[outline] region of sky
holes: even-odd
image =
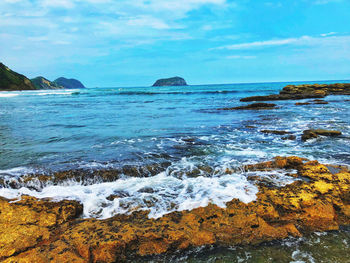
[[[152,85],[156,79],[175,76],[184,77],[189,84],[217,84],[226,83],[350,79],[350,0],[171,0],[0,0],[0,61],[12,69],[29,77],[43,76],[52,81],[61,76],[80,79],[87,87],[119,87]]]

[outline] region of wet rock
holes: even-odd
[[[314,98],[324,98],[325,96],[326,95],[318,94],[292,94],[294,95],[288,94],[278,94],[274,95],[260,96],[255,96],[243,98],[239,101],[245,102],[260,101],[268,101],[287,100],[298,100]]]
[[[82,205],[75,201],[66,201],[56,202],[40,200],[26,196],[22,196],[21,200],[17,201],[0,198],[0,260],[4,259],[40,245],[42,242],[48,242],[58,234],[55,231],[56,227],[61,226],[79,217],[83,210]],[[36,262],[34,261],[26,261],[29,262]]]
[[[285,140],[296,140],[296,136],[294,135],[290,135],[288,136],[283,137],[280,139]]]
[[[150,187],[143,187],[145,188],[140,188],[142,189],[138,190],[138,192],[143,193],[154,193],[154,190]]]
[[[299,103],[295,103],[296,107],[297,106],[310,105],[312,103],[308,102],[301,102],[303,103],[299,102]]]
[[[278,130],[261,130],[260,132],[267,134],[283,135],[290,134],[291,134],[291,132]]]
[[[344,168],[330,171],[325,165],[297,157],[277,157],[272,161],[246,166],[250,169],[296,169],[299,180],[287,186],[277,187],[270,185],[258,184],[259,190],[256,201],[246,204],[236,199],[227,203],[225,209],[212,204],[189,211],[174,212],[157,219],[148,219],[148,211],[141,211],[128,215],[117,215],[112,218],[104,220],[76,218],[82,207],[71,201],[56,203],[28,198],[19,203],[10,203],[9,200],[1,199],[0,229],[0,260],[7,262],[123,262],[137,258],[141,259],[148,256],[174,252],[196,247],[209,246],[229,246],[253,244],[285,238],[292,236],[298,237],[316,231],[338,230],[341,225],[350,225],[350,171]]]
[[[255,103],[251,104],[243,106],[228,108],[222,108],[218,110],[255,110],[268,109],[272,109],[276,107],[277,106],[276,104],[266,103]]]
[[[112,201],[117,198],[121,198],[130,197],[130,194],[128,192],[124,191],[119,191],[115,192],[111,195],[106,198],[107,200]]]
[[[342,134],[340,131],[332,130],[316,129],[312,129],[310,130],[305,130],[303,133],[302,137],[301,137],[303,141],[306,141],[310,139],[316,138],[319,136],[328,136],[332,137],[339,136]]]
[[[325,104],[323,105],[329,104],[329,102],[321,100],[314,100],[314,104]]]
[[[281,90],[279,94],[275,94],[264,96],[255,96],[243,98],[240,100],[244,102],[253,101],[264,101],[287,100],[295,100],[316,98],[323,98],[329,95],[350,95],[350,83],[337,83],[335,84],[316,84],[294,85],[289,85],[285,87]]]

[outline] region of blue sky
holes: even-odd
[[[79,78],[86,86],[149,86],[158,78],[180,75],[191,84],[254,82],[305,80],[350,79],[350,0],[285,0],[281,1],[249,0],[106,0],[0,0],[0,60],[13,69],[30,77],[41,75],[52,80],[60,76]]]

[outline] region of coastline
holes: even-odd
[[[340,227],[350,225],[350,205],[349,201],[350,177],[349,169],[345,166],[323,165],[315,161],[297,157],[277,157],[270,162],[241,165],[247,173],[257,171],[264,173],[282,171],[294,180],[282,186],[258,176],[247,176],[248,180],[257,187],[256,200],[244,202],[236,197],[227,202],[225,208],[212,204],[190,210],[172,211],[157,218],[149,218],[149,211],[136,211],[126,214],[118,214],[106,219],[83,218],[84,205],[74,200],[57,200],[50,198],[38,198],[22,195],[21,200],[0,198],[1,209],[0,220],[3,230],[0,236],[3,245],[0,249],[0,260],[7,262],[29,261],[34,262],[117,262],[139,260],[158,255],[170,255],[197,248],[214,246],[225,247],[240,245],[255,245],[275,240],[282,240],[289,237],[300,237],[318,231],[339,230]],[[89,174],[82,170],[68,170],[51,176],[34,174],[24,176],[18,185],[1,182],[2,185],[13,188],[32,187],[37,179],[45,184],[60,184],[73,179],[80,183],[90,182],[112,182],[121,178],[119,175],[138,176],[138,172],[133,166],[123,170],[98,170]],[[149,173],[151,178],[169,168],[169,163],[164,165],[141,167],[141,174]],[[300,88],[296,88],[298,94],[304,99],[314,99],[315,94],[307,84]],[[316,98],[325,98],[328,94],[328,86],[317,86]],[[262,130],[259,132],[276,136],[291,134],[287,131]],[[329,131],[311,130],[312,136],[334,136]],[[213,173],[212,167],[202,167],[204,172]],[[224,173],[235,175],[235,171],[228,167]],[[253,111],[264,112],[267,107],[257,108],[253,107]],[[347,90],[338,92],[334,95],[349,95]],[[194,145],[195,141],[188,138],[185,144]],[[112,202],[118,202],[119,195],[110,198]],[[239,108],[226,108],[226,111],[243,109]],[[293,100],[295,95],[294,90],[289,98]],[[258,99],[266,100],[271,94]],[[321,101],[309,101],[307,105]]]
[[[246,204],[236,199],[227,203],[225,209],[212,205],[181,212],[174,212],[157,219],[149,219],[146,212],[135,212],[130,215],[117,215],[109,219],[102,220],[90,219],[80,219],[82,205],[75,201],[67,201],[53,202],[49,200],[40,200],[23,195],[20,201],[0,199],[1,209],[0,222],[2,226],[0,257],[5,262],[20,262],[24,260],[34,262],[45,262],[49,261],[64,262],[120,262],[138,258],[184,250],[197,247],[216,245],[224,247],[238,245],[254,245],[268,241],[284,239],[291,236],[298,237],[317,231],[337,230],[342,226],[350,224],[350,205],[349,201],[350,173],[346,167],[324,165],[296,157],[277,157],[272,161],[248,166],[247,170],[265,170],[284,169],[298,172],[294,175],[298,180],[289,185],[278,187],[257,179],[259,190],[256,200]]]

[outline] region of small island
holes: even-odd
[[[183,78],[179,77],[171,77],[173,78],[160,79],[156,81],[153,85],[153,87],[160,86],[187,86],[187,84],[185,80]]]

